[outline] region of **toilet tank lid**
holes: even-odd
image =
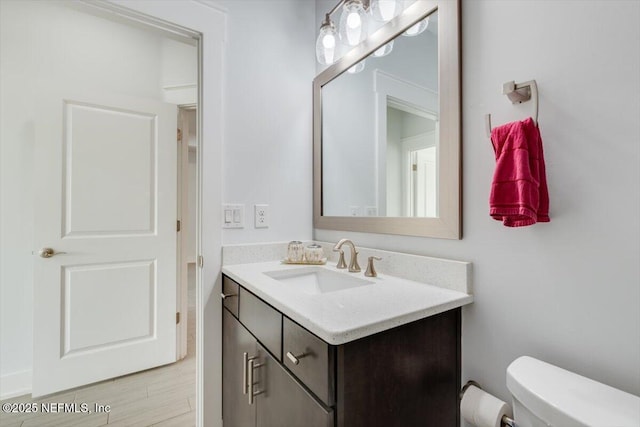
[[[640,397],[622,391],[539,360],[528,356],[523,356],[512,362],[507,369],[507,387],[515,399],[535,415],[553,426],[578,425],[599,427],[604,426],[640,426]]]

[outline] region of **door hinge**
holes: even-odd
[[[177,232],[180,232],[181,230],[181,221],[179,220],[177,220],[177,224],[176,229],[177,227]]]
[[[176,315],[176,324],[179,324],[180,322],[180,312],[177,312]]]
[[[202,268],[203,267],[203,263],[204,263],[203,257],[202,255],[198,255],[197,261],[198,267]]]
[[[413,164],[412,167],[412,171],[417,171],[417,164]]]
[[[177,141],[178,143],[182,142],[182,131],[181,129],[177,129]]]

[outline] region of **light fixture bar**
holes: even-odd
[[[338,9],[338,8],[344,4],[347,0],[341,0],[326,14],[328,18],[329,17]]]
[[[376,6],[375,0],[355,0],[339,0],[331,10],[327,13],[322,21],[316,43],[316,60],[322,65],[330,65],[340,59],[346,49],[350,49],[362,42],[367,38],[370,24],[369,14],[372,5]],[[340,18],[339,26],[335,25],[332,20],[332,15],[339,10],[343,11]],[[397,2],[402,0],[392,0],[395,7],[397,13]],[[385,54],[390,52],[392,46],[388,45],[388,50]]]
[[[328,21],[332,14],[341,7],[348,0],[341,0],[326,14],[325,21],[322,22],[328,22]],[[361,0],[362,4],[366,11],[370,4],[370,0]]]

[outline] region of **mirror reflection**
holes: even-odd
[[[437,12],[424,19],[322,87],[322,216],[438,217],[439,112],[438,107],[438,25]]]

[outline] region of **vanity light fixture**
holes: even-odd
[[[326,14],[325,20],[323,21],[316,44],[316,56],[319,63],[323,65],[330,65],[336,61],[338,45],[337,34],[335,26],[330,17],[330,14]]]
[[[379,48],[373,52],[373,56],[376,57],[383,57],[387,55],[392,52],[394,42],[392,39],[391,41],[384,45]]]
[[[321,25],[316,44],[316,58],[321,65],[331,65],[339,59],[342,53],[363,42],[367,37],[369,30],[374,30],[398,16],[404,9],[406,1],[402,0],[339,0],[337,4],[327,13]],[[373,57],[382,57],[388,55],[393,50],[393,40],[373,53]],[[418,35],[428,26],[420,22],[416,26],[415,34],[411,33],[413,27],[407,31],[407,35]],[[342,10],[338,30],[330,17],[339,9]],[[360,72],[363,67],[352,67],[351,69],[359,68],[356,72]],[[345,49],[340,50],[344,45]]]
[[[364,5],[362,0],[347,0],[344,4],[342,14],[340,20],[340,25],[339,34],[342,41],[349,46],[355,46],[362,42],[367,36],[367,27],[368,21]]]
[[[399,15],[403,8],[403,0],[372,0],[370,7],[371,15],[376,21],[380,22],[385,23],[389,21]]]
[[[364,59],[359,62],[348,69],[347,72],[351,74],[356,74],[364,70],[365,66],[365,59]]]
[[[416,36],[422,33],[428,28],[429,22],[429,17],[426,18],[418,22],[414,25],[405,31],[402,35],[404,36],[411,37]]]

